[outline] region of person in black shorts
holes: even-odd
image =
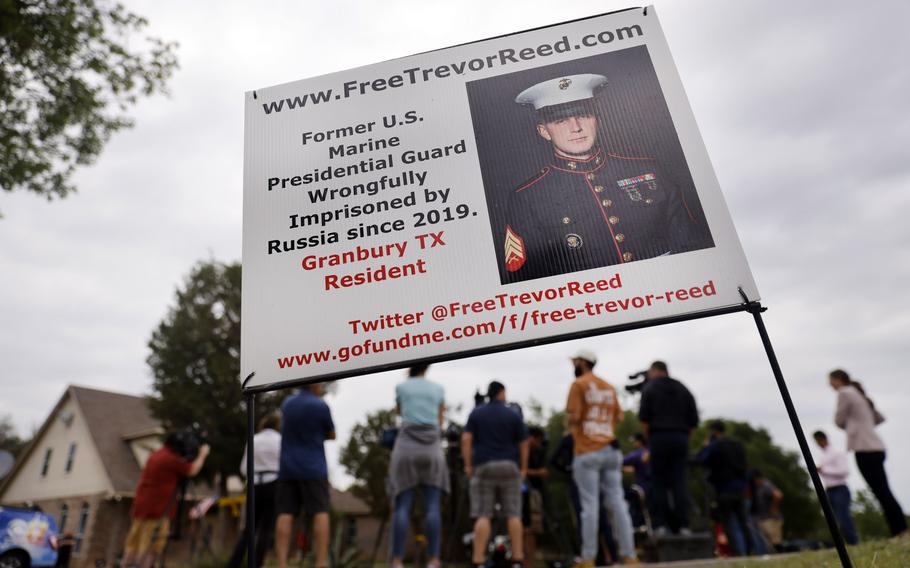
[[[327,568],[329,533],[329,489],[324,441],[335,439],[335,431],[329,406],[321,399],[323,384],[314,384],[303,388],[282,403],[282,431],[280,464],[276,500],[276,510],[278,514],[276,525],[276,550],[279,568],[286,568],[294,520],[302,510],[313,519],[312,541],[315,555],[314,568]]]

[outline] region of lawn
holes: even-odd
[[[855,568],[910,568],[910,539],[882,540],[868,542],[848,549]],[[841,566],[836,551],[832,550],[806,552],[777,559],[773,558],[732,561],[724,562],[721,566],[728,567],[741,566],[745,568],[761,567],[766,568],[837,568]]]

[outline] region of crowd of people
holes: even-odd
[[[570,499],[577,513],[579,540],[575,568],[593,568],[604,540],[610,544],[605,561],[632,565],[640,563],[635,536],[641,531],[653,540],[692,537],[689,474],[691,465],[702,466],[711,490],[718,553],[737,556],[772,552],[783,542],[782,493],[764,474],[749,464],[743,444],[730,435],[723,421],[710,421],[704,446],[691,456],[690,439],[701,421],[694,396],[683,383],[670,377],[667,364],[656,360],[647,371],[639,408],[642,431],[634,436],[634,450],[623,456],[616,431],[624,415],[617,389],[596,374],[597,355],[582,349],[570,359],[575,376],[565,402],[566,434],[549,456],[544,429],[526,424],[519,406],[508,401],[506,385],[493,380],[472,410],[456,442],[443,436],[446,408],[444,387],[426,377],[428,365],[413,366],[394,392],[399,427],[388,433],[391,450],[387,484],[391,513],[390,568],[403,568],[414,501],[422,497],[426,566],[441,567],[442,499],[452,493],[453,473],[445,453],[446,444],[459,450],[473,527],[470,543],[472,565],[487,566],[494,520],[505,528],[510,552],[507,562],[513,568],[534,565],[538,536],[544,532],[546,491],[551,470],[566,472]],[[279,568],[287,568],[294,522],[302,512],[312,524],[309,530],[315,568],[328,567],[330,493],[324,443],[335,438],[335,427],[320,384],[312,384],[283,400],[280,412],[263,417],[254,440],[253,464],[255,489],[256,565],[261,567],[273,540]],[[171,438],[148,459],[137,488],[123,565],[149,568],[165,546],[179,482],[198,473],[210,450],[204,443],[188,454]],[[859,470],[882,507],[892,535],[907,536],[906,518],[890,490],[884,468],[885,448],[875,429],[884,419],[858,383],[838,369],[828,377],[839,396],[834,424],[847,432],[847,449],[854,452]],[[849,465],[846,453],[833,447],[824,431],[813,433],[820,450],[818,468],[846,542],[854,545],[859,539],[850,514]],[[248,545],[245,532],[229,562],[229,568],[240,567]],[[633,474],[632,488],[623,488],[623,471]]]

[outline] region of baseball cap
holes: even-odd
[[[597,363],[597,358],[596,354],[592,351],[587,349],[579,349],[570,359],[582,359],[587,361],[591,363],[592,365]]]

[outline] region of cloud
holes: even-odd
[[[603,3],[565,4],[557,12],[546,2],[441,4],[394,1],[380,3],[315,3],[256,6],[239,2],[180,4],[136,2],[129,5],[150,19],[152,33],[180,41],[181,68],[171,85],[172,96],[143,101],[135,110],[136,128],[116,135],[97,164],[79,172],[80,194],[52,205],[26,195],[3,195],[0,205],[6,216],[0,223],[0,355],[6,379],[0,385],[0,415],[11,413],[21,432],[39,424],[69,382],[137,393],[149,390],[145,343],[173,300],[173,291],[196,261],[212,257],[227,261],[240,259],[243,91],[604,11]],[[910,322],[902,285],[910,278],[910,228],[904,218],[909,211],[910,71],[904,61],[910,42],[904,28],[910,6],[899,1],[868,7],[843,2],[774,4],[718,1],[658,2],[657,10],[768,311],[766,321],[805,428],[831,427],[834,395],[825,384],[826,371],[842,365],[863,380],[889,420],[881,429],[889,448],[891,480],[904,503],[910,503],[910,470],[910,456],[899,438],[910,426],[902,373]],[[571,375],[566,358],[579,344],[594,348],[602,357],[601,371],[616,384],[657,357],[669,361],[672,371],[693,388],[704,415],[748,420],[766,426],[781,444],[797,446],[750,316],[739,314],[435,365],[432,374],[446,386],[450,402],[470,403],[474,390],[496,377],[507,383],[511,397],[523,402],[533,397],[556,409],[562,405]],[[331,401],[342,441],[367,411],[390,406],[398,372],[345,380]]]

